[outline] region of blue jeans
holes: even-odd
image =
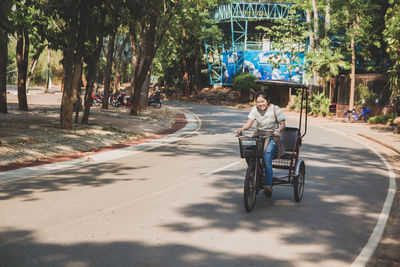
[[[273,139],[274,138],[270,138],[267,146],[264,153],[264,159],[263,157],[265,168],[265,173],[266,185],[271,186],[272,186],[273,178],[273,173],[272,162],[276,149],[276,145]]]

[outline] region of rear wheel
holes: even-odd
[[[305,177],[305,166],[304,162],[301,162],[299,172],[297,176],[294,176],[293,180],[294,194],[295,201],[298,202],[301,200],[304,191]]]
[[[161,103],[159,102],[154,102],[153,104],[154,108],[159,109],[157,108],[161,108]]]
[[[257,175],[256,166],[255,162],[252,162],[248,167],[246,174],[246,176],[244,186],[244,205],[247,212],[251,212],[253,209],[256,201],[257,187],[257,179],[258,179]]]

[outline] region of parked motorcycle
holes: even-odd
[[[102,104],[102,102],[103,96],[100,94],[92,94],[93,105],[98,106]]]
[[[124,105],[124,100],[125,96],[124,94],[116,95],[111,94],[109,98],[108,104],[118,107],[122,105]],[[103,100],[104,96],[103,94],[92,94],[93,105],[97,106],[102,105]]]
[[[156,93],[149,98],[148,103],[149,105],[154,107],[155,108],[161,108],[161,104],[164,102],[161,100],[160,91],[156,91]]]
[[[125,104],[125,92],[123,91],[121,91],[120,94],[119,93],[116,97],[117,101],[121,104],[120,105],[124,106]]]
[[[113,105],[113,106],[117,107],[121,106],[121,102],[119,101],[117,96],[112,94],[111,96],[110,94],[109,100],[109,104]]]

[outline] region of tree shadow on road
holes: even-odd
[[[0,184],[0,200],[5,200],[15,198],[23,198],[27,201],[31,200],[35,200],[38,198],[30,198],[36,192],[50,192],[70,190],[71,187],[79,186],[84,187],[99,187],[119,182],[128,182],[137,178],[115,178],[131,172],[136,169],[148,168],[148,166],[124,167],[120,164],[116,163],[103,163],[85,167],[80,169],[75,169],[59,172],[56,174],[49,174],[39,177],[32,178],[11,182],[4,183]]]
[[[367,149],[336,146],[322,146],[307,144],[304,148],[303,158],[306,164],[306,179],[305,192],[301,202],[295,203],[293,199],[293,187],[274,187],[273,197],[266,200],[262,194],[258,194],[255,209],[250,213],[245,213],[243,206],[243,190],[244,170],[225,170],[212,175],[207,186],[219,189],[219,194],[214,198],[210,198],[202,202],[185,206],[178,210],[187,220],[161,225],[167,229],[178,232],[200,232],[206,229],[219,229],[229,231],[239,231],[244,229],[254,232],[260,232],[265,229],[288,229],[288,233],[281,236],[281,240],[290,245],[321,246],[321,252],[316,254],[310,253],[304,253],[305,260],[315,263],[328,259],[338,259],[351,262],[368,240],[374,228],[386,197],[388,184],[388,176],[386,168],[373,152]],[[200,226],[190,223],[193,218],[206,222]]]
[[[223,253],[216,250],[209,250],[198,247],[176,243],[153,245],[135,241],[107,242],[85,242],[73,244],[67,244],[47,243],[35,239],[35,233],[29,230],[15,229],[3,229],[0,233],[0,261],[4,267],[13,266],[263,266],[267,262],[273,266],[288,266],[288,262],[282,261],[277,261],[273,259],[257,255],[245,256],[241,256],[234,252],[230,253]]]

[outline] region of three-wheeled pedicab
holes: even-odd
[[[292,82],[271,80],[261,82],[265,84],[277,86],[284,86],[292,88],[299,88],[301,91],[301,105],[300,112],[299,127],[286,127],[280,134],[281,141],[285,148],[285,153],[280,158],[274,157],[272,164],[273,169],[283,169],[288,171],[287,175],[276,175],[274,170],[273,186],[289,185],[293,186],[294,192],[294,198],[296,202],[300,201],[304,192],[305,176],[305,164],[303,160],[299,158],[300,147],[302,143],[302,139],[305,135],[307,131],[307,118],[308,96],[308,86]],[[248,136],[241,134],[239,136],[240,154],[242,158],[246,158],[248,163],[244,186],[244,205],[247,213],[253,210],[258,192],[264,189],[264,165],[263,160],[265,139],[274,136]],[[305,108],[304,115],[304,122],[302,122],[303,114],[303,108]],[[305,106],[302,105],[304,101]]]

